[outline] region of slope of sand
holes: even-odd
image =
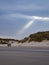
[[[24,47],[49,47],[49,41],[43,40],[45,41],[39,42],[33,42],[35,41],[28,43],[29,42],[23,43],[14,43],[13,42],[12,47],[14,46],[16,46],[19,47],[17,46]]]
[[[39,42],[34,42],[34,41],[29,43],[27,42],[23,43],[19,43],[15,42],[16,43],[11,44],[11,47],[49,47],[49,41],[43,40],[45,41]],[[6,44],[0,44],[0,46],[6,47],[8,45]]]

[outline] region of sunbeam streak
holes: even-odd
[[[30,27],[34,22],[32,19],[31,21],[24,26],[24,29],[26,29]]]
[[[34,22],[34,20],[30,20],[32,21],[28,21],[30,22],[28,23],[23,27],[21,31],[19,31],[19,34],[21,34],[25,32],[25,30],[27,30]]]
[[[25,25],[24,26],[19,32],[19,34],[21,34],[25,32],[33,23],[37,20],[45,22],[49,21],[49,17],[45,17],[35,16],[30,16],[31,21],[30,21]],[[29,17],[28,18],[29,20]]]

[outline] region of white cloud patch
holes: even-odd
[[[33,19],[37,20],[48,21],[49,21],[49,17],[44,17],[36,16],[32,16]]]

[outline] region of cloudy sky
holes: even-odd
[[[41,31],[49,31],[49,0],[0,0],[0,37],[4,37],[7,38],[5,37],[12,38],[21,39],[33,33],[35,33]]]

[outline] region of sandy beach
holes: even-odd
[[[32,48],[27,48],[13,47],[0,47],[0,65],[49,65],[49,48],[34,48],[36,47]]]
[[[45,41],[41,42],[35,42],[27,43],[27,42],[22,44],[22,43],[17,44],[19,43],[14,43],[10,46],[12,47],[8,47],[5,43],[5,45],[0,45],[0,65],[49,65],[49,41]]]

